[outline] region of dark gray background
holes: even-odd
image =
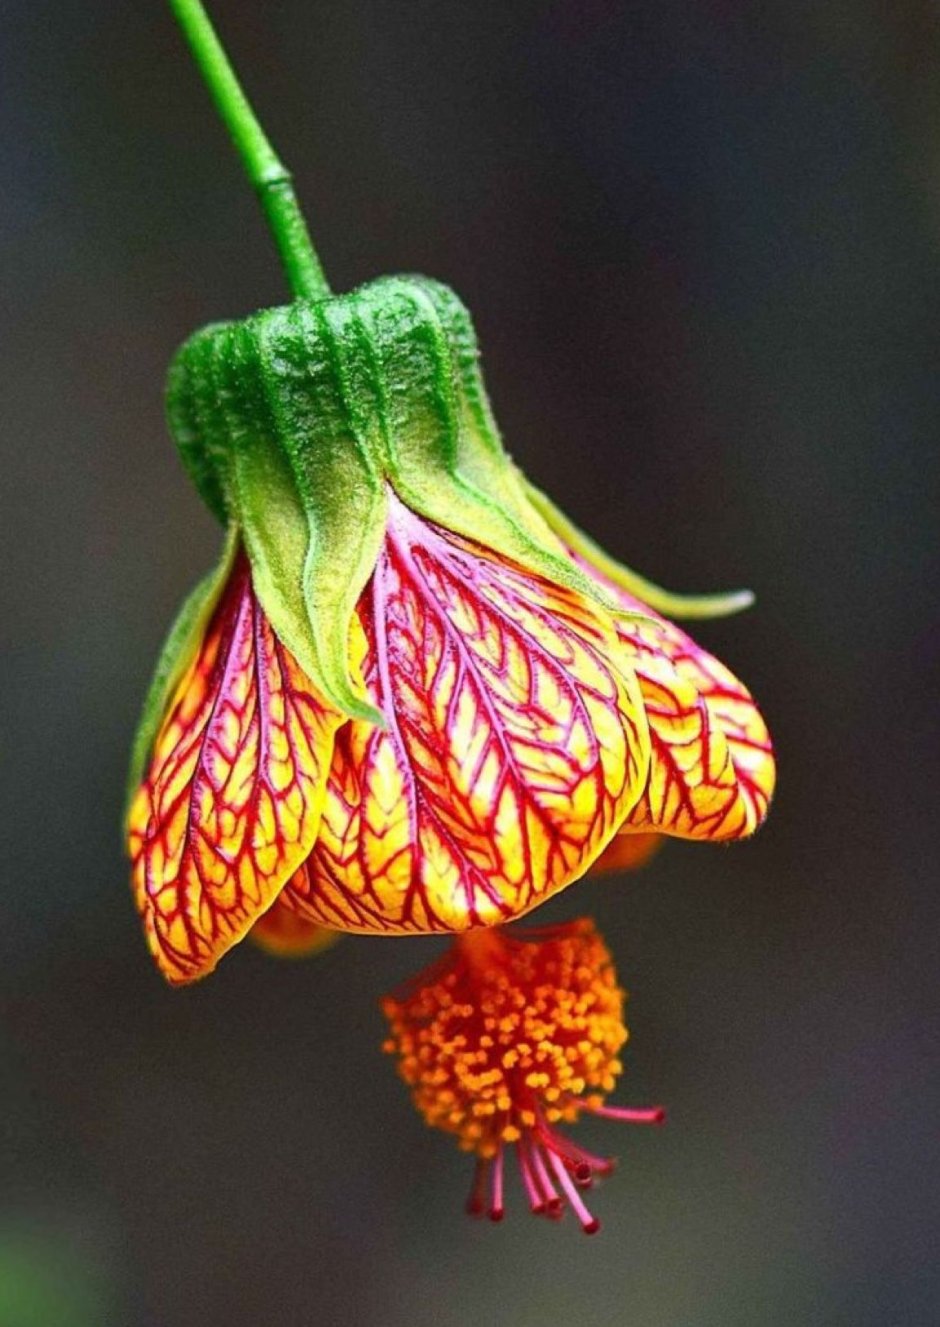
[[[938,1321],[936,1115],[931,1089],[936,941],[938,615],[936,527],[940,273],[940,40],[934,6],[914,0],[691,0],[249,4],[218,0],[213,11],[276,142],[293,167],[336,289],[390,270],[420,270],[451,282],[475,311],[497,414],[515,456],[617,555],[677,589],[754,585],[760,604],[751,614],[698,631],[757,690],[778,742],[782,782],[769,827],[751,844],[728,850],[673,844],[645,874],[573,886],[541,916],[595,915],[631,991],[632,1039],[621,1100],[667,1102],[672,1121],[658,1134],[585,1127],[583,1137],[621,1152],[622,1169],[595,1201],[606,1228],[596,1240],[529,1220],[518,1195],[502,1228],[469,1224],[460,1213],[469,1170],[448,1139],[425,1131],[383,1055],[377,996],[435,953],[434,941],[348,940],[316,962],[281,965],[243,947],[202,987],[171,993],[151,970],[129,899],[118,829],[126,751],[154,654],[176,603],[215,558],[219,535],[187,485],[161,423],[161,380],[171,350],[197,324],[282,300],[282,282],[252,199],[161,3],[5,0],[0,18],[3,502],[3,808],[0,1327],[305,1327],[309,1324],[641,1324],[645,1327],[925,1327]]]

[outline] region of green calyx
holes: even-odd
[[[347,294],[260,311],[240,321],[207,326],[185,342],[170,368],[167,399],[169,423],[184,463],[210,511],[241,536],[251,562],[254,588],[275,631],[325,695],[347,714],[382,722],[348,669],[349,630],[355,605],[376,563],[385,530],[389,487],[417,514],[598,600],[603,594],[563,553],[502,447],[483,384],[470,314],[450,289],[423,277],[381,278]]]

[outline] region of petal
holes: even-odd
[[[648,739],[636,680],[618,668],[616,638],[601,612],[574,591],[547,582],[420,521],[397,504],[370,591],[361,604],[368,689],[389,720],[384,730],[353,721],[338,736],[320,834],[313,852],[282,897],[313,920],[346,930],[396,932],[452,931],[497,923],[522,914],[583,873],[636,802],[648,774]]]
[[[170,983],[182,983],[205,975],[271,904],[281,886],[308,853],[316,835],[334,734],[343,718],[320,699],[292,657],[274,635],[254,596],[247,562],[242,555],[237,562],[197,654],[175,694],[157,738],[148,771],[132,805],[128,824],[134,888],[153,956]]]
[[[654,832],[631,831],[618,833],[609,843],[594,863],[591,869],[592,874],[617,871],[635,870],[645,866],[661,847],[665,836]]]
[[[683,630],[655,614],[631,595],[619,595],[628,611],[650,614],[647,619],[621,619],[617,631],[639,678],[649,721],[652,755],[648,788],[628,818],[631,829],[655,829],[668,834],[697,839],[726,840],[751,835],[767,815],[775,778],[775,765],[771,741],[765,724],[748,690],[724,665],[700,647]]]
[[[335,943],[340,937],[340,933],[309,921],[278,898],[270,909],[254,922],[248,937],[269,954],[278,957],[305,957],[319,952]]]

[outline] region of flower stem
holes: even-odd
[[[328,297],[331,292],[313,245],[295,194],[291,175],[275,153],[252,109],[200,0],[170,0],[170,6],[184,34],[218,111],[231,136],[249,179],[256,190],[267,221],[276,243],[291,291],[296,298],[321,299]]]

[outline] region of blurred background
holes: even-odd
[[[148,961],[129,897],[118,824],[128,746],[156,651],[179,600],[216,557],[220,536],[185,480],[162,424],[161,385],[168,356],[193,327],[285,298],[272,246],[164,4],[5,0],[0,17],[0,390],[3,458],[2,899],[0,903],[0,1327],[256,1327],[642,1323],[646,1327],[927,1327],[940,1321],[935,1061],[938,662],[937,542],[940,266],[940,18],[928,0],[635,0],[516,0],[507,4],[215,0],[213,14],[274,141],[292,167],[335,289],[393,270],[418,270],[451,282],[475,312],[497,416],[516,458],[616,555],[663,584],[688,591],[753,585],[757,609],[696,632],[755,689],[778,741],[782,780],[771,822],[753,843],[725,850],[672,843],[645,872],[574,886],[540,916],[595,915],[631,992],[632,1039],[619,1101],[667,1103],[671,1122],[657,1133],[585,1126],[580,1137],[621,1154],[620,1172],[596,1197],[600,1237],[530,1221],[518,1190],[501,1228],[463,1218],[469,1165],[445,1136],[426,1132],[385,1056],[377,997],[439,951],[437,941],[349,940],[308,963],[278,963],[243,945],[200,987],[169,991]]]

